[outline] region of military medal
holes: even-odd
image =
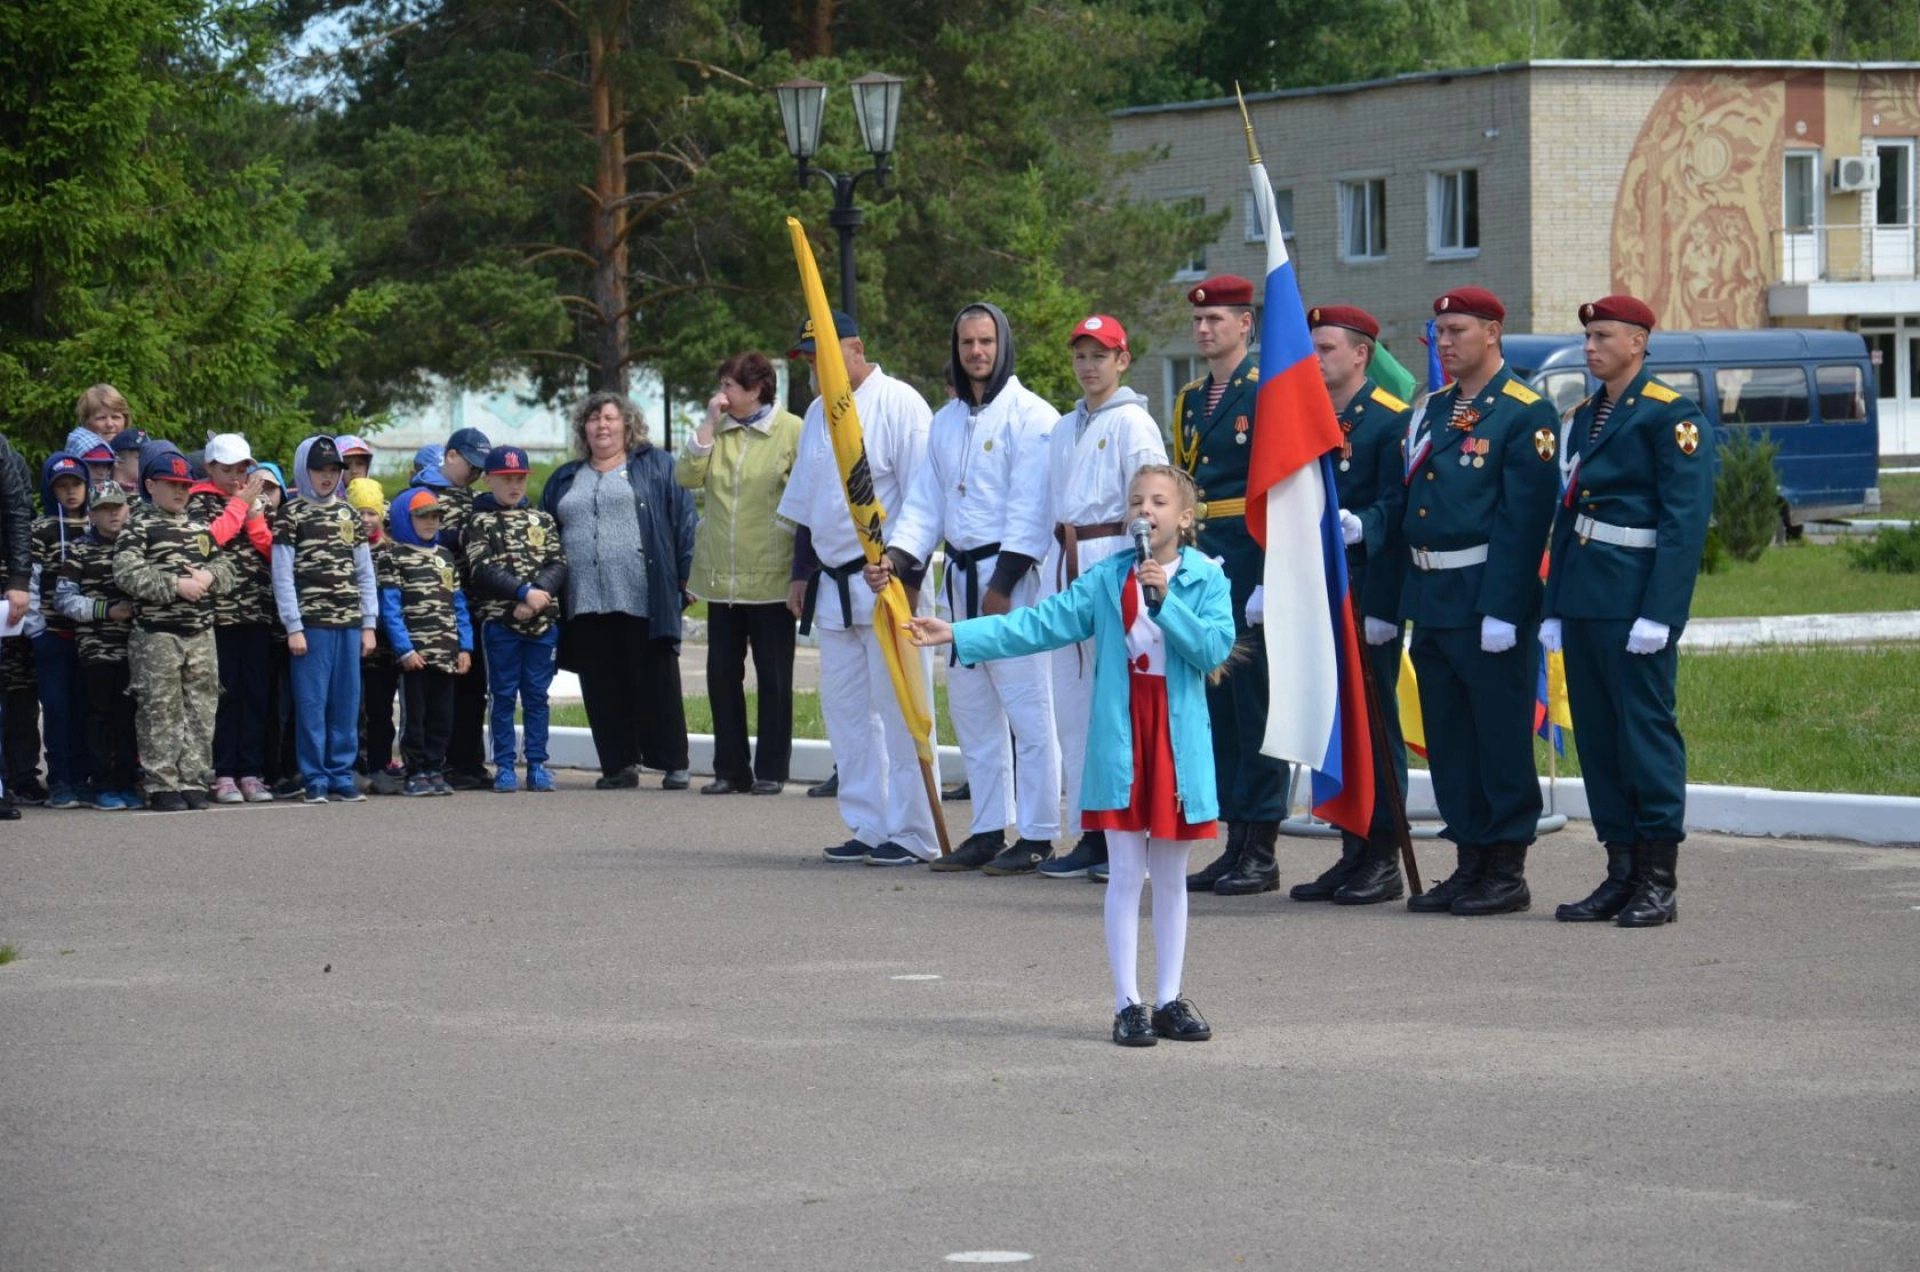
[[[1250,424],[1247,415],[1236,416],[1234,425],[1236,436],[1235,435],[1236,444],[1243,445],[1248,444]]]
[[[1462,451],[1459,458],[1459,465],[1465,467],[1473,463],[1475,457],[1470,453],[1466,451]]]
[[[1343,458],[1338,465],[1339,471],[1346,472],[1350,470],[1351,465],[1348,459]]]

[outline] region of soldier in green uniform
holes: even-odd
[[[1406,752],[1393,690],[1399,676],[1403,629],[1398,620],[1400,592],[1408,558],[1396,518],[1403,491],[1401,449],[1411,411],[1408,404],[1375,383],[1368,372],[1380,334],[1377,320],[1361,308],[1323,305],[1309,310],[1309,325],[1320,369],[1343,434],[1341,455],[1334,466],[1351,590],[1363,617],[1364,637],[1381,708],[1389,763],[1375,766],[1375,812],[1366,837],[1343,831],[1341,859],[1315,880],[1294,886],[1288,895],[1295,901],[1329,901],[1347,906],[1393,900],[1403,894],[1396,826],[1385,788],[1392,781],[1404,797],[1407,785]]]
[[[1612,920],[1624,927],[1660,926],[1677,919],[1675,868],[1678,844],[1684,837],[1686,757],[1675,715],[1677,642],[1686,622],[1713,506],[1715,434],[1697,404],[1648,375],[1643,364],[1654,315],[1646,304],[1630,296],[1610,296],[1581,307],[1588,368],[1603,387],[1571,412],[1565,444],[1567,487],[1554,525],[1540,639],[1549,650],[1564,647],[1569,697],[1593,826],[1607,853],[1607,877],[1586,900],[1558,907],[1555,918],[1572,922]]]
[[[150,807],[157,811],[200,810],[209,804],[202,776],[212,767],[212,735],[219,688],[214,635],[213,596],[234,583],[233,565],[214,543],[208,524],[190,519],[187,509],[194,480],[187,459],[176,452],[157,452],[142,461],[141,474],[151,507],[115,539],[113,582],[139,606],[128,648],[132,692],[137,700],[136,731]]]
[[[1542,806],[1533,758],[1533,715],[1539,664],[1540,566],[1558,490],[1557,418],[1548,402],[1517,379],[1503,360],[1500,338],[1506,310],[1496,296],[1480,287],[1462,287],[1435,300],[1437,354],[1452,383],[1433,394],[1409,423],[1402,529],[1411,562],[1402,589],[1401,617],[1414,623],[1410,654],[1416,670],[1435,798],[1458,857],[1453,875],[1408,903],[1409,910],[1472,916],[1526,910],[1531,901],[1523,870]]]
[[[1176,400],[1172,430],[1174,463],[1193,475],[1198,491],[1198,550],[1221,561],[1229,583],[1237,636],[1250,644],[1221,681],[1208,687],[1221,821],[1228,823],[1228,843],[1219,858],[1188,878],[1189,889],[1228,895],[1254,894],[1278,889],[1275,843],[1285,808],[1291,766],[1261,752],[1267,718],[1269,682],[1266,659],[1245,612],[1250,597],[1263,578],[1264,554],[1245,526],[1245,504],[1259,370],[1247,348],[1252,328],[1253,284],[1242,278],[1223,274],[1206,280],[1188,291],[1195,345],[1209,364],[1209,374],[1185,386]]]

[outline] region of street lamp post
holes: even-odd
[[[857,319],[856,276],[853,249],[855,233],[864,221],[864,213],[853,201],[859,180],[872,176],[876,188],[883,188],[889,175],[903,82],[899,77],[871,72],[854,80],[850,85],[863,145],[873,157],[874,166],[862,172],[842,174],[812,167],[811,160],[818,153],[827,92],[826,84],[806,79],[789,80],[776,87],[788,148],[796,161],[798,182],[804,189],[813,175],[827,180],[835,199],[827,221],[838,234],[842,311]]]

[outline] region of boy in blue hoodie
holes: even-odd
[[[75,623],[57,612],[55,601],[56,582],[73,548],[87,533],[88,471],[79,458],[61,451],[49,457],[42,466],[40,491],[43,514],[32,525],[33,561],[32,595],[41,621],[31,637],[46,747],[50,809],[80,808],[82,791],[88,786],[90,774]]]
[[[455,677],[470,674],[473,633],[464,595],[458,586],[453,554],[437,542],[443,516],[440,502],[431,490],[415,486],[396,499],[389,510],[389,543],[376,562],[383,626],[399,668],[404,706],[401,751],[406,770],[403,792],[406,796],[445,795],[453,793],[445,775],[447,746],[452,730]]]

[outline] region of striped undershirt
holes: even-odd
[[[1599,396],[1599,400],[1595,407],[1594,417],[1587,440],[1590,444],[1598,438],[1606,421],[1612,412],[1614,405],[1603,388]]]
[[[1214,413],[1223,397],[1227,385],[1223,382],[1210,380],[1207,392],[1207,411],[1209,418]]]

